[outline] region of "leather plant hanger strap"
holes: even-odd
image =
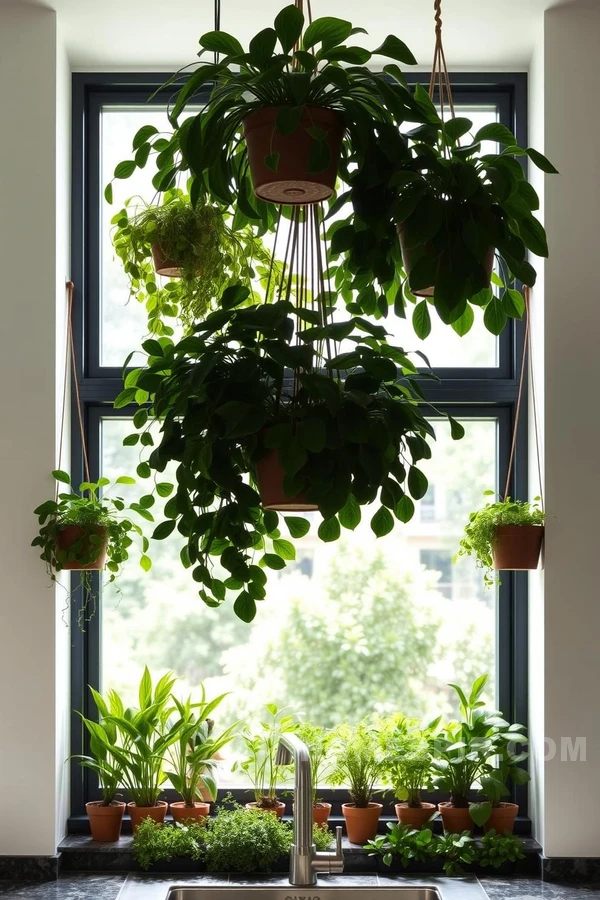
[[[513,468],[525,377],[525,368],[527,360],[529,360],[529,372],[531,388],[532,407],[534,423],[534,433],[536,448],[536,454],[539,484],[539,492],[541,509],[544,510],[544,504],[542,474],[539,431],[537,401],[532,353],[530,319],[530,290],[529,286],[524,286],[523,293],[525,305],[525,334],[519,381],[519,385],[511,445],[507,475],[504,493],[505,502],[508,497]]]
[[[442,38],[441,0],[434,0],[435,30],[435,47],[429,87],[429,96],[433,100],[437,88],[439,95],[441,118],[444,122],[444,116],[445,94],[452,118],[456,117],[455,113],[451,88]]]
[[[77,373],[76,359],[73,336],[72,311],[73,307],[74,283],[70,281],[66,283],[67,295],[67,321],[65,347],[64,376],[59,448],[58,470],[61,469],[63,443],[65,426],[68,379],[70,364],[72,372],[75,391],[78,420],[83,456],[85,476],[87,481],[91,481],[83,418]],[[56,491],[56,497],[58,497],[59,487],[57,482]]]

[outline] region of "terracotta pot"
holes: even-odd
[[[459,833],[467,830],[472,831],[474,823],[470,815],[469,808],[457,807],[452,806],[450,802],[442,802],[437,806],[441,816],[445,833]]]
[[[152,244],[152,252],[155,272],[159,275],[171,278],[182,277],[182,265],[175,260],[166,256],[162,248],[159,244]]]
[[[544,534],[544,526],[532,525],[503,525],[497,527],[492,552],[495,570],[512,570],[516,571],[537,569],[539,561]]]
[[[186,807],[184,801],[177,801],[169,805],[169,809],[175,822],[184,822],[189,820],[200,821],[206,819],[210,814],[210,804],[203,802],[195,802],[193,807]]]
[[[152,807],[138,807],[136,803],[130,801],[127,805],[127,810],[131,818],[132,828],[134,834],[142,821],[149,817],[155,821],[160,823],[164,822],[168,807],[168,803],[164,801],[158,801],[156,806]]]
[[[371,802],[367,808],[359,808],[351,803],[346,803],[342,804],[342,813],[346,820],[346,827],[348,839],[352,843],[364,845],[368,841],[374,838],[377,832],[378,823],[382,808],[382,804]]]
[[[414,248],[406,248],[404,235],[405,229],[404,223],[396,223],[396,229],[399,240],[405,270],[410,282],[410,275],[414,261]],[[488,250],[482,263],[489,286],[493,269],[495,254],[495,248],[491,246]],[[432,297],[434,294],[434,287],[432,286],[416,290],[410,289],[415,296],[426,297]],[[425,248],[427,253],[427,244]]]
[[[65,551],[71,550],[74,544],[80,542],[78,550],[81,554],[86,554],[90,548],[86,536],[90,534],[97,534],[103,539],[97,546],[97,555],[92,561],[85,565],[75,560],[67,561],[61,564],[63,570],[96,571],[102,570],[105,566],[108,541],[108,533],[105,527],[99,526],[95,528],[86,528],[76,525],[68,525],[58,530],[56,541],[58,550]]]
[[[104,806],[102,801],[91,801],[86,804],[86,811],[89,819],[92,839],[97,842],[114,842],[119,840],[122,821],[126,806],[125,802],[114,801],[108,806]]]
[[[330,197],[334,191],[345,127],[342,114],[335,110],[307,105],[298,126],[291,134],[282,135],[275,128],[276,117],[281,107],[275,106],[260,109],[247,115],[244,120],[244,129],[250,169],[255,193],[258,197],[276,204],[304,205],[317,203]],[[326,142],[330,151],[330,163],[324,171],[314,173],[309,171],[308,159],[314,142],[307,129],[317,127],[327,132]],[[269,169],[265,163],[265,158],[274,153],[280,153],[276,172]]]
[[[491,815],[487,822],[483,825],[485,833],[493,828],[497,833],[503,835],[506,831],[513,833],[514,830],[515,820],[519,810],[519,806],[513,803],[501,802],[499,807],[493,807]]]
[[[397,816],[399,822],[417,830],[421,830],[426,824],[436,810],[436,805],[431,803],[422,803],[421,807],[417,808],[409,807],[407,802],[395,804],[395,809]]]
[[[302,492],[290,498],[284,493],[283,484],[285,473],[279,461],[279,452],[278,448],[267,450],[265,455],[259,460],[256,466],[256,472],[260,496],[263,508],[281,511],[317,511],[319,506],[308,502]]]
[[[313,806],[313,823],[320,825],[326,825],[333,806],[329,803],[320,802]]]
[[[275,815],[279,818],[282,818],[285,812],[285,803],[276,800],[276,805],[269,807],[259,806],[256,802],[252,802],[245,804],[245,808],[263,812],[267,812]]]

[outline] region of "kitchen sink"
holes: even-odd
[[[399,876],[393,880],[386,878],[384,883],[371,885],[353,884],[353,876],[335,876],[335,884],[330,883],[330,876],[325,877],[315,887],[293,887],[289,885],[263,885],[251,883],[216,886],[209,881],[203,886],[201,876],[192,877],[178,876],[153,878],[149,876],[129,876],[119,895],[119,900],[487,900],[487,896],[481,885],[475,877],[469,876],[458,878],[420,876]]]

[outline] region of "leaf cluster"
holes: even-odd
[[[460,545],[458,556],[475,556],[477,566],[484,570],[484,584],[490,588],[498,579],[492,574],[493,566],[493,558],[492,554],[497,527],[504,525],[524,526],[529,525],[543,526],[545,515],[539,504],[539,497],[531,503],[508,498],[505,500],[489,501],[480,509],[470,514]],[[485,494],[493,496],[494,492],[490,491]]]
[[[259,734],[254,734],[248,730],[241,732],[248,755],[243,761],[234,763],[233,771],[240,769],[247,775],[253,787],[255,801],[258,807],[264,809],[272,809],[278,802],[277,789],[279,781],[286,767],[276,762],[281,734],[297,730],[298,724],[294,716],[285,709],[278,709],[275,704],[266,704],[265,715]]]
[[[319,785],[327,775],[331,767],[331,753],[333,744],[335,740],[335,732],[304,721],[297,729],[298,736],[307,746],[309,753],[311,767],[313,798],[313,805],[317,805]]]
[[[384,763],[381,752],[379,736],[375,728],[369,723],[360,723],[355,726],[341,726],[337,731],[333,753],[334,767],[330,777],[331,784],[346,785],[352,801],[357,808],[367,808],[373,797],[374,787],[384,770]]]
[[[383,782],[391,787],[397,800],[408,802],[409,807],[416,808],[421,807],[421,791],[431,788],[433,769],[433,754],[435,750],[435,737],[439,719],[426,728],[421,728],[417,721],[398,714],[381,731],[381,745],[384,756],[383,771]]]

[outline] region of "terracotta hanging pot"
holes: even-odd
[[[441,802],[438,806],[445,833],[460,833],[464,831],[472,831],[474,824],[469,811],[469,807],[455,807],[449,802]]]
[[[77,525],[66,525],[58,530],[56,538],[57,551],[71,551],[77,543],[77,552],[85,557],[91,549],[88,539],[90,534],[101,536],[101,540],[94,548],[94,553],[97,549],[97,555],[88,564],[82,565],[78,560],[69,560],[61,564],[62,569],[68,570],[91,571],[98,571],[103,569],[105,565],[109,535],[107,529],[101,526],[93,528],[87,528]]]
[[[152,807],[138,807],[136,803],[132,802],[127,804],[127,810],[130,816],[132,825],[132,829],[134,833],[142,822],[149,817],[155,821],[160,823],[164,822],[168,807],[168,803],[164,801],[157,801],[156,805]]]
[[[395,804],[395,809],[397,816],[399,822],[417,830],[421,830],[432,816],[436,809],[436,805],[431,803],[422,803],[420,808],[410,807],[407,802]]]
[[[502,835],[507,831],[513,834],[516,816],[518,815],[519,807],[516,803],[501,802],[498,807],[493,807],[490,818],[486,822],[483,827],[485,832],[494,829],[496,833]]]
[[[175,822],[183,822],[193,820],[196,822],[206,819],[210,814],[210,804],[205,802],[194,802],[193,807],[186,806],[184,801],[178,801],[170,804],[169,809]]]
[[[328,199],[334,191],[345,127],[342,114],[335,110],[313,106],[305,107],[298,127],[289,134],[283,135],[276,130],[275,121],[281,107],[274,106],[260,109],[247,115],[244,120],[244,129],[250,169],[255,193],[258,197],[276,204],[303,205],[313,204]],[[327,133],[326,142],[330,152],[330,163],[324,171],[310,172],[309,157],[315,142],[307,130],[312,127],[320,128]],[[265,164],[265,159],[279,153],[275,172]]]
[[[152,252],[155,272],[159,275],[170,278],[176,278],[181,277],[183,268],[180,262],[170,257],[168,257],[159,244],[152,244]]]
[[[544,534],[544,526],[532,525],[503,525],[497,527],[492,548],[492,553],[495,570],[512,570],[516,571],[537,569],[539,561]]]
[[[285,473],[279,459],[279,448],[268,449],[265,454],[256,465],[256,473],[260,497],[263,508],[280,511],[318,511],[318,506],[307,501],[303,491],[292,497],[287,496],[283,487]]]
[[[285,803],[277,800],[273,806],[262,806],[255,802],[250,802],[245,804],[245,808],[270,813],[275,815],[281,819],[285,812]]]
[[[114,842],[119,840],[121,829],[122,821],[126,806],[125,802],[115,801],[111,802],[108,806],[103,805],[103,801],[91,801],[86,804],[86,812],[89,818],[92,840],[99,842]]]
[[[374,838],[377,832],[378,822],[383,807],[382,804],[371,802],[368,807],[360,808],[351,803],[346,803],[342,804],[342,813],[345,817],[348,840],[352,843],[364,845],[368,841]]]
[[[409,286],[411,291],[415,296],[426,297],[433,297],[434,293],[434,286],[422,288],[416,290],[410,287],[410,276],[415,260],[415,248],[407,248],[405,238],[405,223],[397,223],[396,227],[403,259],[404,269],[409,280]],[[495,252],[495,247],[489,247],[482,264],[489,287],[494,264]],[[425,244],[423,248],[427,254],[429,245]]]

